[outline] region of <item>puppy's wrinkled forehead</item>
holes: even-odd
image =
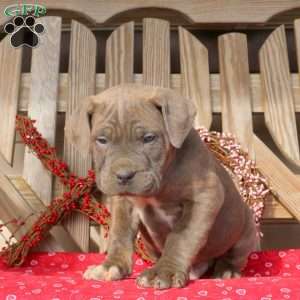
[[[107,92],[103,92],[95,102],[95,106],[92,123],[93,125],[92,135],[102,134],[98,130],[102,130],[110,131],[115,134],[124,134],[124,131],[129,133],[138,128],[142,129],[162,131],[164,127],[163,119],[160,110],[149,100],[155,94],[155,89],[150,87],[145,89],[144,87],[141,89],[129,86],[121,89],[117,88],[109,89]]]

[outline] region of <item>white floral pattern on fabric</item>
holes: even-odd
[[[270,300],[285,299],[289,300],[300,299],[300,250],[290,250],[282,251],[270,251],[258,253],[252,253],[249,257],[248,264],[243,273],[244,278],[227,280],[215,279],[203,279],[190,282],[186,288],[180,289],[157,290],[138,287],[135,281],[137,276],[141,271],[150,266],[139,258],[135,257],[134,269],[132,275],[121,281],[106,282],[102,281],[88,281],[82,279],[82,275],[87,266],[101,263],[104,259],[104,255],[93,253],[86,254],[78,253],[54,253],[56,252],[30,254],[22,267],[14,268],[8,268],[0,260],[0,299],[11,300],[47,299],[54,300],[105,300],[109,299],[132,300],[150,300],[154,299],[183,300],[199,299],[212,300],[220,299],[225,300]]]

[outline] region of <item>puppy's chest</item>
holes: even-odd
[[[159,202],[154,198],[149,198],[145,199],[137,199],[135,207],[136,207],[140,220],[148,230],[150,234],[159,234],[165,231],[171,230],[176,222],[179,218],[182,212],[181,206],[173,206],[175,205],[163,206],[159,205]]]

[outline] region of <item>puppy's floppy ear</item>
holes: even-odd
[[[184,141],[186,137],[192,128],[194,119],[196,114],[196,109],[191,99],[186,99],[186,98],[174,91],[170,89],[166,88],[156,88],[154,95],[150,99],[153,103],[161,109],[166,128],[172,145],[177,148],[180,148]]]
[[[91,119],[95,104],[93,95],[83,99],[83,100],[77,109],[71,114],[69,118],[66,118],[65,129],[65,136],[69,142],[73,144],[83,155],[88,155],[90,149],[91,127]]]

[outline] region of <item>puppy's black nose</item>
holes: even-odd
[[[135,176],[136,172],[132,171],[125,170],[121,170],[116,173],[116,176],[119,184],[125,185],[126,184]]]

